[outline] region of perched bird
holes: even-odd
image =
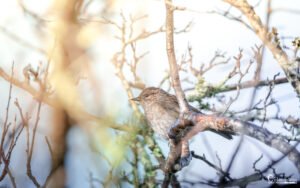
[[[147,121],[149,125],[154,131],[156,133],[166,140],[169,140],[168,134],[170,129],[175,123],[179,116],[180,110],[178,102],[176,96],[172,95],[161,89],[153,87],[149,87],[144,89],[138,97],[131,99],[138,102],[139,102],[144,110]],[[180,165],[183,167],[188,165],[192,157],[189,150],[188,140],[201,130],[195,130],[191,126],[188,130],[187,136],[181,139],[180,147],[178,152],[181,153]],[[214,132],[228,139],[232,139],[232,136],[227,132],[217,131],[210,129],[209,130]],[[189,110],[193,112],[200,113],[200,111],[193,107],[189,105]]]

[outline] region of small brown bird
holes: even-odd
[[[138,97],[131,99],[140,103],[144,110],[147,121],[149,125],[156,133],[165,139],[169,140],[168,134],[170,129],[174,124],[178,118],[180,113],[179,105],[176,96],[172,95],[161,89],[153,87],[149,87],[144,89]],[[179,153],[181,153],[181,157],[180,162],[181,167],[187,166],[191,160],[192,157],[189,151],[188,140],[201,130],[195,130],[191,127],[188,131],[190,131],[187,134],[188,136],[182,139],[180,145],[181,147]],[[228,139],[232,139],[232,136],[226,132],[221,132],[213,130],[209,130],[215,132]],[[194,112],[201,113],[195,107],[189,106],[190,110]]]

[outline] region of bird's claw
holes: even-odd
[[[180,161],[180,165],[182,168],[188,166],[190,163],[192,159],[192,155],[191,152],[188,152],[187,155],[183,156],[181,156],[179,163]]]
[[[189,165],[192,159],[192,155],[191,152],[188,152],[187,155],[181,156],[178,163],[174,166],[174,168],[177,172],[178,171],[185,167]]]
[[[177,134],[175,133],[174,128],[176,128],[172,126],[168,132],[168,137],[171,139],[176,139]]]
[[[171,139],[176,140],[181,138],[185,128],[185,125],[180,122],[179,118],[170,128],[168,132],[168,137]]]
[[[177,140],[184,136],[187,132],[188,131],[190,126],[193,126],[193,123],[191,119],[192,119],[193,113],[189,113],[183,116],[178,118],[175,122],[170,128],[168,132],[168,136],[170,139]]]

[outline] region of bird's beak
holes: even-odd
[[[138,102],[140,102],[140,97],[135,97],[137,98],[131,98],[130,100]]]

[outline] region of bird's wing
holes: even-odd
[[[177,109],[176,110],[178,111],[178,115],[180,111],[178,101],[176,96],[174,95],[168,94],[170,95],[170,99],[176,103],[177,105]],[[189,110],[199,113],[201,113],[200,110],[190,105],[189,106]]]
[[[174,101],[177,105],[175,109],[174,110],[173,106],[168,106],[167,104],[167,109],[165,110],[169,110],[174,113],[175,116],[179,116],[180,111],[178,102],[176,96],[174,95],[169,94],[171,98],[170,99]],[[212,129],[207,129],[207,130],[215,133],[225,138],[230,140],[234,138],[231,136],[235,135],[235,133],[226,131],[222,131],[218,130],[219,131]],[[202,112],[198,109],[190,105],[189,106],[189,110],[193,111],[197,113],[201,113]]]

